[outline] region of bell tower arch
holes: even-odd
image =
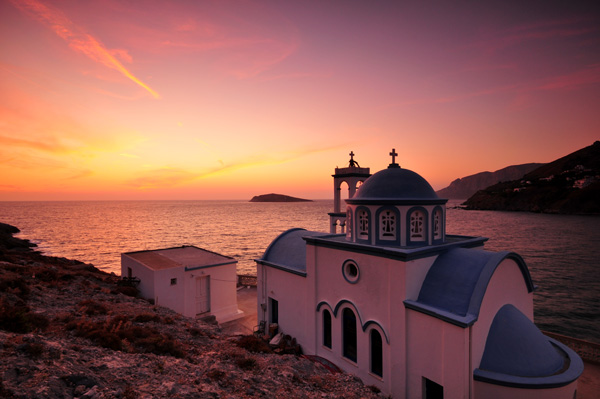
[[[341,204],[341,187],[344,182],[348,185],[348,198],[352,198],[356,192],[361,183],[371,176],[370,172],[370,168],[362,168],[354,158],[354,154],[352,151],[349,153],[350,157],[349,166],[342,168],[335,168],[335,174],[331,176],[334,178],[334,201],[333,212],[329,213],[330,219],[330,233],[338,233],[337,226],[340,226],[340,233],[345,233],[346,221],[346,210],[342,211]]]

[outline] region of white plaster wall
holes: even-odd
[[[258,316],[259,320],[268,320],[270,312],[269,305],[269,297],[278,301],[279,305],[278,319],[279,331],[294,337],[302,347],[310,347],[311,340],[310,336],[314,335],[314,331],[309,332],[307,327],[306,302],[306,278],[284,271],[270,267],[259,265],[258,284],[258,297],[259,311]],[[262,312],[260,305],[263,302],[266,306],[266,311]]]
[[[185,302],[185,280],[184,267],[171,268],[160,270],[156,270],[154,274],[154,295],[155,305],[167,307],[185,316],[191,317],[196,316],[186,313]],[[171,286],[171,279],[177,278],[177,284]]]
[[[214,315],[219,323],[222,323],[237,318],[242,314],[239,310],[237,304],[237,292],[236,288],[237,280],[235,263],[226,265],[214,266],[185,272],[185,314],[193,318],[196,314],[196,288],[197,278],[210,276],[210,314]]]
[[[477,399],[559,399],[571,399],[575,398],[574,394],[577,388],[577,383],[576,381],[566,386],[557,388],[547,389],[524,389],[507,387],[485,383],[480,381],[474,381],[474,398]]]
[[[517,263],[511,259],[505,259],[498,266],[489,283],[483,300],[481,305],[478,319],[474,324],[472,328],[473,332],[472,343],[472,357],[473,369],[479,367],[492,321],[500,308],[506,304],[512,304],[531,320],[533,320],[533,293],[528,293],[526,284]]]
[[[439,255],[428,257],[406,262],[406,276],[405,280],[406,292],[406,299],[417,300],[423,283],[429,270]]]
[[[141,280],[137,288],[140,292],[140,296],[147,299],[154,299],[154,272],[146,266],[133,259],[125,254],[121,254],[121,277],[127,277],[128,273],[128,267],[132,269],[132,276]]]
[[[407,360],[408,366],[407,373],[406,398],[420,398],[423,394],[423,376],[443,386],[445,399],[461,398],[468,398],[471,372],[469,365],[469,330],[462,328],[413,310],[407,310],[406,316],[408,328],[407,333]]]
[[[411,286],[407,279],[406,264],[395,260],[327,248],[318,248],[318,262],[315,269],[317,275],[315,293],[316,303],[324,301],[330,304],[332,316],[332,350],[322,346],[322,310],[314,316],[317,334],[316,339],[316,353],[336,364],[341,368],[358,376],[368,385],[375,385],[387,394],[399,392],[404,392],[406,371],[405,354],[405,310],[403,302],[406,298],[408,286],[418,294],[418,289]],[[370,366],[370,354],[369,329],[362,331],[362,326],[358,326],[358,345],[357,362],[354,363],[342,357],[342,314],[344,306],[351,308],[362,322],[375,321],[381,325],[385,332],[381,332],[383,340],[383,378],[373,375],[369,372]],[[419,286],[434,259],[423,259],[411,262],[412,278]],[[351,284],[345,280],[342,271],[342,264],[350,258],[359,266],[360,278],[356,284]],[[350,300],[353,305],[343,305],[338,311],[336,318],[333,314],[333,309],[341,300]],[[389,337],[389,345],[386,341],[385,335]]]

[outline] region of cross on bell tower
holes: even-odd
[[[349,154],[351,158],[350,159],[349,163],[349,167],[360,167],[360,166],[353,158],[355,154],[354,154],[352,150]]]
[[[398,152],[397,154],[394,147],[391,152],[389,154],[392,158],[392,162],[393,163],[389,164],[388,168],[400,168],[400,165],[395,162],[395,159],[397,155],[398,157]]]

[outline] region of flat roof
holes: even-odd
[[[124,255],[136,260],[153,270],[160,270],[179,267],[185,267],[186,270],[237,263],[236,259],[193,246],[183,246],[179,247],[153,250],[148,250],[124,253]]]

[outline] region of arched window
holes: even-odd
[[[381,377],[383,376],[383,367],[382,338],[380,333],[377,330],[373,329],[370,332],[370,354],[371,358],[370,363],[370,369],[371,373]]]
[[[390,209],[385,209],[379,212],[379,240],[391,241],[395,241],[397,239],[398,217],[397,213]]]
[[[436,240],[442,239],[442,212],[439,208],[434,211],[433,218],[433,238]]]
[[[357,210],[357,226],[358,238],[365,239],[369,239],[369,215],[368,211],[364,209]]]
[[[419,210],[416,210],[411,213],[410,220],[410,241],[425,241],[425,216],[423,211]]]
[[[331,318],[331,314],[326,308],[323,312],[323,345],[328,348],[332,349],[332,328],[331,324],[332,320]]]
[[[357,360],[357,328],[356,317],[353,311],[347,307],[343,311],[342,320],[343,326],[342,330],[343,336],[343,356],[354,362],[358,361]]]

